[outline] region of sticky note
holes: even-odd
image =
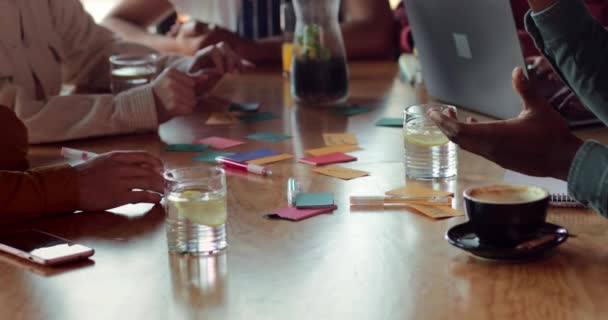
[[[412,209],[417,212],[425,215],[431,218],[435,219],[439,219],[453,217],[464,216],[464,213],[449,207],[428,206],[424,205],[410,204],[406,206]]]
[[[449,196],[453,196],[453,193],[449,192],[436,190],[429,188],[417,186],[405,186],[403,187],[386,192],[386,195],[395,196],[408,196],[437,197]]]
[[[255,140],[269,142],[279,142],[285,140],[291,139],[293,137],[286,135],[277,133],[267,132],[264,132],[260,133],[252,134],[246,137],[253,140]]]
[[[377,120],[375,124],[376,126],[387,127],[403,127],[403,119],[399,118],[384,118]]]
[[[282,154],[274,156],[273,156],[247,161],[247,163],[259,165],[274,163],[286,160],[292,159],[294,156],[290,154]]]
[[[323,136],[325,143],[328,146],[341,145],[358,145],[358,141],[355,135],[354,134],[344,133],[324,133]]]
[[[209,147],[209,145],[203,144],[171,144],[171,145],[166,146],[165,151],[172,152],[201,152],[205,150]]]
[[[345,180],[350,180],[361,177],[368,176],[369,172],[362,171],[338,166],[329,166],[321,168],[314,169],[313,172],[328,176],[334,177]]]
[[[280,153],[267,148],[257,150],[243,153],[235,154],[229,157],[231,159],[237,161],[244,162],[257,159],[262,158],[279,155],[282,153]]]
[[[240,103],[232,102],[229,107],[229,111],[234,112],[254,112],[258,111],[260,107],[260,103]]]
[[[343,163],[347,162],[356,161],[358,158],[342,153],[330,153],[332,154],[320,155],[322,156],[307,157],[299,159],[298,162],[312,165],[319,166],[337,163]]]
[[[233,114],[226,112],[213,112],[210,116],[206,122],[207,125],[216,125],[231,124],[240,123],[240,121],[238,117],[237,117]]]
[[[336,110],[335,113],[339,115],[352,116],[364,113],[370,112],[373,110],[370,108],[357,105],[351,105],[351,106],[344,108]]]
[[[245,144],[245,142],[218,137],[207,137],[209,138],[202,139],[197,142],[203,144],[207,144],[210,146],[215,149],[225,149],[240,145]]]
[[[333,205],[328,207],[315,209],[300,209],[293,207],[275,210],[270,214],[266,216],[269,218],[281,218],[294,221],[299,221],[322,214],[332,212],[336,210],[337,206]]]
[[[278,117],[272,113],[270,112],[262,112],[260,113],[251,114],[240,116],[239,118],[242,122],[247,123],[252,123],[264,121],[268,120],[277,119]]]
[[[315,149],[306,150],[306,153],[309,154],[313,156],[319,156],[327,154],[342,152],[343,153],[360,150],[362,149],[355,145],[338,145],[334,146],[331,146]]]
[[[329,207],[334,205],[334,195],[331,193],[298,193],[296,196],[295,203],[297,208],[314,208]]]
[[[229,153],[218,151],[207,151],[193,158],[193,161],[202,162],[213,163],[217,163],[216,158],[219,157],[228,157],[233,155],[233,153]]]

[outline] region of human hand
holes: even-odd
[[[192,114],[197,103],[196,92],[196,87],[199,83],[203,83],[211,76],[203,74],[191,76],[185,74],[173,68],[166,68],[151,84],[155,100],[157,114],[159,122],[163,123],[176,116]]]
[[[572,160],[583,142],[571,133],[564,119],[535,90],[533,86],[525,77],[521,68],[516,68],[513,73],[513,87],[523,100],[523,110],[517,118],[501,121],[478,123],[474,118],[469,118],[467,123],[460,122],[456,119],[455,114],[443,114],[437,111],[431,111],[429,116],[450,139],[466,150],[484,157],[500,165],[505,168],[536,176],[549,176],[566,180]]]
[[[175,38],[176,51],[188,56],[192,56],[199,50],[204,47],[203,43],[205,39],[205,34],[209,29],[208,25],[197,21],[189,21],[185,23],[176,23],[172,28],[168,35]]]
[[[552,6],[557,0],[528,0],[529,5],[533,12],[540,12]]]
[[[164,180],[161,174],[163,165],[161,161],[144,152],[112,152],[97,156],[86,162],[79,164],[74,167],[77,173],[77,180],[79,191],[79,209],[86,211],[97,211],[109,209],[131,203],[158,203],[161,199],[161,195],[151,192],[164,193]],[[144,191],[132,191],[138,189]]]
[[[184,57],[174,62],[171,66],[186,74],[197,74],[200,72],[216,72],[222,75],[225,73],[233,72],[238,73],[255,67],[254,64],[242,58],[233,51],[231,47],[224,43],[220,43],[208,46],[196,52],[196,54],[192,57]]]

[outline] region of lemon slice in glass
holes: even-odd
[[[193,190],[189,190],[181,192],[180,197],[181,201],[175,202],[175,205],[180,215],[181,215],[193,223],[213,227],[221,226],[226,223],[227,215],[226,206],[224,197],[204,199],[204,193]]]
[[[434,132],[430,134],[424,134],[416,133],[404,134],[404,138],[410,143],[418,146],[429,147],[440,146],[444,145],[450,141],[444,134],[440,132]]]

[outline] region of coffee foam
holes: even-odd
[[[501,204],[518,204],[538,201],[548,196],[548,192],[540,187],[521,185],[493,185],[491,186],[481,187],[468,190],[469,191],[464,194],[476,202],[484,203]]]

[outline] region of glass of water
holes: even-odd
[[[155,54],[122,54],[111,56],[109,59],[111,67],[111,85],[112,93],[115,94],[149,83],[155,78],[157,71],[157,60],[158,56]]]
[[[169,251],[181,253],[205,255],[213,255],[222,251],[227,247],[226,226],[227,217],[226,184],[225,171],[217,167],[190,167],[185,168],[169,170],[164,173],[166,184],[165,190],[166,202],[166,224],[167,238]]]
[[[407,107],[404,110],[404,144],[405,172],[407,178],[420,179],[433,179],[454,177],[457,173],[457,148],[440,130],[426,114],[433,109],[443,112],[450,109],[456,112],[456,108],[452,106],[439,104],[427,104]]]

